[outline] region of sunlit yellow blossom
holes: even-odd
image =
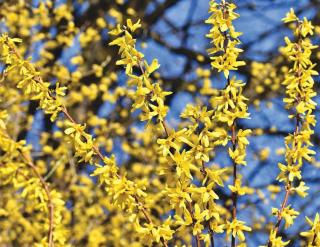
[[[228,235],[229,234],[231,233],[234,237],[238,236],[241,241],[243,241],[245,240],[245,236],[243,231],[249,231],[253,230],[249,227],[245,225],[245,222],[235,219],[231,222],[227,221],[226,227]]]

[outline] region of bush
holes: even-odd
[[[207,35],[209,47],[207,55],[190,50],[180,50],[188,59],[191,80],[165,78],[157,59],[145,58],[143,40],[147,32],[161,44],[161,37],[155,35],[149,25],[174,2],[166,1],[144,18],[139,6],[131,6],[129,1],[108,1],[105,9],[98,9],[104,1],[88,2],[87,10],[81,13],[82,1],[55,3],[46,0],[31,4],[22,1],[2,3],[3,29],[7,30],[0,37],[0,51],[2,63],[0,129],[0,175],[1,179],[0,222],[0,246],[187,246],[223,246],[298,246],[320,246],[319,205],[306,211],[306,206],[319,190],[310,181],[319,179],[314,172],[317,165],[313,144],[316,121],[316,100],[315,81],[318,77],[315,53],[314,34],[320,31],[306,17],[300,19],[292,8],[282,20],[293,34],[284,38],[285,42],[276,56],[265,62],[251,60],[244,55],[246,46],[241,44],[241,33],[233,26],[239,15],[233,2],[211,0],[209,10],[210,16],[205,22],[210,29]],[[270,106],[263,107],[264,102],[275,102],[282,99],[290,121],[288,130],[279,130],[273,126],[281,119],[274,115],[268,127],[256,118],[260,106],[266,112]],[[315,220],[307,218],[308,227],[294,222],[301,216],[311,216]],[[284,137],[285,147],[277,148],[276,142],[279,135]],[[263,148],[259,148],[258,138],[265,137]],[[276,153],[279,161],[277,170],[273,169]],[[270,168],[266,174],[259,172],[266,166]],[[165,45],[174,52],[176,48]],[[172,60],[172,66],[179,65]]]

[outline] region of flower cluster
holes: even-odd
[[[134,102],[132,106],[134,110],[141,109],[142,113],[140,117],[142,121],[148,120],[150,122],[155,116],[158,122],[162,122],[167,114],[168,108],[164,103],[165,97],[166,96],[172,93],[163,91],[158,83],[152,83],[150,76],[160,67],[157,60],[155,58],[150,65],[143,59],[144,55],[136,49],[136,41],[131,35],[141,27],[140,20],[136,23],[132,23],[131,19],[128,19],[125,28],[121,28],[118,24],[116,28],[109,33],[115,36],[120,36],[111,42],[109,45],[119,47],[119,52],[121,55],[121,59],[115,64],[125,66],[126,70],[126,74],[130,77],[129,85],[136,87],[136,88],[132,96]],[[141,76],[134,73],[133,68],[139,68]]]
[[[290,242],[282,242],[281,237],[277,237],[278,228],[283,218],[285,221],[285,227],[287,228],[293,224],[295,219],[299,213],[287,205],[289,195],[296,192],[300,197],[306,197],[308,188],[302,180],[301,169],[305,161],[311,161],[312,157],[315,153],[311,148],[311,137],[314,132],[312,128],[316,125],[316,120],[315,115],[313,114],[316,104],[312,99],[317,95],[313,88],[314,84],[313,76],[319,74],[314,70],[315,64],[312,63],[311,58],[312,50],[316,48],[311,42],[308,36],[313,34],[313,26],[305,17],[303,21],[297,17],[292,8],[283,20],[286,23],[293,23],[295,27],[294,34],[297,40],[293,42],[287,37],[285,38],[286,46],[281,49],[282,54],[292,63],[292,67],[286,75],[282,84],[286,87],[286,97],[283,99],[287,109],[292,110],[292,114],[288,117],[295,120],[295,129],[293,133],[288,135],[285,139],[285,147],[286,145],[285,158],[286,164],[279,163],[280,172],[277,178],[280,182],[284,182],[286,192],[284,200],[280,209],[272,209],[273,213],[278,219],[276,226],[271,231],[268,246],[285,246]]]
[[[238,70],[238,67],[245,65],[245,62],[238,60],[239,55],[242,50],[236,47],[241,43],[238,37],[242,34],[234,30],[233,21],[238,18],[238,14],[233,11],[237,8],[234,4],[223,1],[220,4],[215,1],[210,1],[210,13],[213,13],[206,22],[212,25],[210,33],[206,36],[212,40],[213,47],[208,50],[212,61],[211,66],[219,71],[218,72],[222,71],[227,79],[227,84],[218,96],[212,96],[210,100],[212,107],[214,110],[213,118],[215,122],[225,124],[230,134],[227,139],[231,141],[231,147],[228,148],[229,155],[233,162],[233,184],[229,186],[232,193],[233,206],[232,213],[232,221],[227,223],[227,234],[231,233],[232,246],[235,246],[236,236],[241,241],[246,240],[242,231],[251,231],[251,228],[244,225],[244,222],[237,219],[237,197],[246,193],[246,189],[241,187],[241,179],[237,174],[237,165],[246,165],[245,156],[246,158],[246,147],[249,143],[247,138],[251,131],[250,129],[244,130],[240,129],[236,131],[236,123],[238,119],[244,119],[249,117],[248,108],[246,101],[248,100],[242,93],[245,84],[241,81],[236,79],[236,77],[230,77],[230,71]]]
[[[212,40],[213,47],[208,50],[211,60],[213,60],[211,64],[213,68],[217,69],[220,73],[221,70],[227,78],[231,70],[238,70],[238,67],[245,65],[245,61],[238,61],[238,57],[242,50],[237,47],[240,43],[238,38],[241,34],[240,32],[236,32],[232,22],[240,16],[233,11],[237,8],[235,4],[223,1],[220,4],[215,1],[210,1],[210,11],[211,15],[205,23],[212,25],[209,34],[206,36]],[[219,55],[220,52],[223,55]]]
[[[6,65],[5,74],[10,73],[15,74],[13,73],[19,74],[21,78],[17,84],[17,88],[23,89],[23,93],[34,100],[39,100],[39,105],[44,111],[46,113],[51,115],[51,121],[54,121],[61,110],[62,103],[60,97],[65,95],[64,91],[67,87],[60,87],[58,82],[56,86],[54,90],[50,89],[50,83],[46,82],[43,82],[39,74],[34,67],[30,61],[30,59],[24,59],[19,53],[14,43],[21,42],[21,40],[16,38],[11,39],[7,35],[3,35],[0,37],[1,59]]]

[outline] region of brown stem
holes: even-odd
[[[233,204],[232,213],[232,219],[235,220],[237,216],[237,205],[238,193],[236,192],[232,192],[232,200]],[[236,124],[235,119],[231,127],[232,135],[232,140],[231,138],[232,144],[232,148],[234,152],[236,149],[237,144],[236,137]],[[219,31],[224,35],[225,39],[224,46],[224,50],[226,53],[230,40],[227,32],[228,31],[224,32]],[[237,165],[235,161],[233,159],[233,186],[235,186],[235,184],[237,177]],[[223,19],[227,19],[227,15],[228,15],[226,7],[227,2],[224,0],[222,2]],[[231,246],[234,247],[236,246],[236,240],[232,233],[231,235]],[[227,78],[227,83],[225,87],[226,89],[230,83],[230,74]]]
[[[211,228],[210,225],[210,218],[207,222],[207,226],[210,237],[211,247],[214,247],[214,233]],[[202,166],[200,170],[204,178],[205,179],[207,175],[207,173],[204,161],[202,161]],[[204,185],[207,186],[208,186],[208,179],[207,179]],[[209,211],[209,203],[207,203],[206,207]]]
[[[142,212],[144,214],[145,218],[149,224],[153,224],[153,222],[147,211],[142,203],[140,203],[137,197],[138,196],[134,196],[134,198],[139,207],[139,208]],[[163,246],[168,247],[168,246],[167,242],[163,239],[161,238],[160,240],[163,245]]]
[[[162,126],[165,132],[166,138],[170,137],[169,136],[169,133],[167,125],[165,120],[161,120],[160,123]],[[192,209],[192,205],[188,202],[187,207],[188,205],[188,209],[192,217],[193,221],[193,226],[195,221]],[[138,64],[138,65],[140,69],[142,74],[146,73],[145,72],[144,68],[143,67],[143,63],[144,65],[143,61],[139,61]],[[200,239],[200,235],[198,234],[196,235],[197,247],[200,247],[201,245]]]
[[[193,212],[192,206],[190,202],[187,202],[187,208],[192,218],[192,226],[194,226],[196,220],[195,220]],[[165,131],[166,137],[167,139],[169,136],[169,135],[166,122],[165,121],[165,120],[159,122],[162,124],[162,125]],[[200,247],[201,246],[200,235],[198,234],[197,233],[196,238],[197,247]]]
[[[237,217],[237,205],[238,193],[236,192],[232,192],[232,199],[233,203],[232,214],[232,218],[234,221]],[[234,122],[231,127],[232,135],[232,140],[231,138],[232,144],[232,148],[234,152],[236,149],[237,142],[236,137],[236,123]],[[237,185],[236,184],[237,176],[237,165],[235,161],[233,161],[233,186]],[[231,235],[231,246],[234,247],[236,246],[236,240],[232,233]]]
[[[277,221],[272,231],[276,232],[275,233],[275,236],[277,236],[280,225],[282,221],[283,216],[282,215],[283,211],[285,208],[287,204],[289,198],[291,187],[291,182],[287,182],[287,184],[285,188],[286,193],[279,212],[278,213]],[[301,119],[299,114],[296,114],[296,121],[294,134],[294,138],[295,146],[296,146],[297,139],[295,138],[299,133],[299,127]],[[269,237],[268,243],[268,247],[272,247],[272,243]]]
[[[195,220],[193,212],[192,206],[190,202],[187,202],[187,208],[192,218],[192,226],[194,226],[196,220]],[[169,136],[169,135],[166,122],[165,121],[165,120],[161,121],[160,122],[163,127],[165,131],[166,137],[167,139]],[[200,235],[198,234],[197,233],[196,238],[197,247],[200,247],[201,245]],[[203,169],[203,173],[205,173],[205,170],[204,163],[202,163],[202,166],[204,170]]]
[[[272,231],[275,231],[275,235],[277,235],[281,222],[283,218],[282,214],[284,209],[285,209],[286,206],[289,198],[290,190],[290,186],[286,186],[286,191],[284,199],[282,203],[280,211],[278,213],[277,221]],[[268,247],[272,247],[272,243],[269,237],[268,243]]]
[[[54,221],[54,206],[52,202],[52,198],[51,197],[49,188],[47,184],[42,176],[37,170],[34,164],[30,158],[29,157],[29,156],[24,153],[22,153],[23,158],[26,160],[27,164],[38,178],[47,196],[48,200],[47,205],[49,213],[49,222],[48,239],[48,243],[49,247],[53,247],[54,245],[53,237]]]
[[[214,232],[210,229],[210,225],[209,227],[209,231],[210,237],[211,247],[214,247],[215,246],[214,241]]]
[[[53,235],[54,225],[54,207],[50,193],[49,187],[48,186],[45,180],[42,176],[37,170],[36,167],[31,159],[28,155],[22,152],[21,153],[22,156],[25,160],[27,165],[31,168],[34,173],[38,178],[47,196],[48,202],[47,201],[47,206],[49,213],[49,220],[48,239],[48,246],[50,247],[54,247]],[[11,139],[9,135],[5,132],[3,133],[6,138]],[[28,180],[27,176],[26,178],[21,172],[21,175],[27,180]],[[19,168],[18,167],[17,172],[18,173],[19,172]]]
[[[191,216],[192,220],[192,224],[193,228],[195,224],[196,219],[195,221],[194,214],[192,208],[192,206],[190,202],[187,202],[187,209],[189,212]],[[200,247],[201,246],[200,237],[198,233],[196,236],[196,241],[197,247]]]
[[[312,242],[312,246],[315,246],[316,242],[318,232],[317,234],[316,230],[314,230],[314,236]]]
[[[163,120],[164,121],[160,121],[160,122],[162,125],[165,131],[166,135],[166,137],[169,137],[169,134],[166,122]]]

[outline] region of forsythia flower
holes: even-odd
[[[287,13],[285,18],[284,18],[281,20],[285,23],[294,22],[292,21],[297,21],[299,20],[297,16],[295,14],[293,9],[291,8],[289,12]]]
[[[251,194],[253,193],[252,189],[248,188],[250,187],[241,186],[241,181],[240,179],[236,179],[235,184],[235,186],[230,185],[228,186],[231,191],[238,194],[239,195]]]
[[[231,234],[230,233],[235,237],[238,236],[240,240],[241,241],[245,241],[245,236],[243,232],[244,231],[249,231],[253,230],[249,227],[245,225],[245,222],[237,220],[238,219],[233,219],[233,221],[231,222],[227,221],[226,228],[227,230],[227,234]]]
[[[229,70],[238,70],[238,67],[245,65],[245,61],[237,61],[237,59],[242,50],[236,47],[240,42],[238,38],[241,34],[241,33],[235,31],[232,22],[240,16],[233,10],[237,7],[231,3],[223,3],[219,4],[215,1],[211,1],[210,6],[210,13],[213,13],[206,22],[207,23],[213,26],[207,36],[208,38],[212,39],[213,48],[208,49],[209,55],[214,55],[217,53],[222,52],[222,55],[215,56],[211,56],[212,64],[211,62],[212,67],[218,69],[219,72],[223,71],[226,78],[229,76]]]
[[[283,247],[287,246],[290,242],[291,241],[285,241],[287,242],[282,241],[282,237],[281,236],[277,237],[277,233],[274,231],[273,230],[270,234],[269,239],[270,237],[270,243],[272,243],[268,246],[271,247]],[[263,247],[268,247],[266,246],[260,246]]]
[[[305,182],[301,181],[299,185],[300,186],[298,186],[293,189],[298,195],[302,197],[305,197],[309,194],[306,191],[310,188],[307,186],[305,186]]]
[[[290,204],[289,206],[283,209],[281,213],[281,218],[282,216],[285,220],[286,224],[285,223],[285,228],[286,228],[290,227],[293,223],[294,219],[299,215],[299,212],[295,211],[296,210],[290,208]],[[277,208],[273,208],[272,210],[272,214],[276,215],[277,217],[280,212]]]
[[[83,161],[92,163],[92,156],[94,155],[93,146],[93,141],[92,136],[86,133],[85,130],[86,127],[79,124],[77,124],[70,122],[66,122],[67,126],[70,126],[64,131],[66,135],[70,135],[74,141],[75,153],[75,157],[80,157],[80,158],[79,162]]]
[[[317,213],[315,217],[314,221],[313,221],[307,217],[306,218],[307,221],[311,228],[309,231],[303,232],[302,231],[301,236],[307,238],[308,247],[320,246],[320,220],[319,213]]]
[[[140,233],[143,237],[143,243],[145,243],[150,246],[151,246],[155,239],[155,242],[159,243],[161,238],[165,240],[169,240],[171,239],[174,232],[174,231],[170,229],[170,218],[169,218],[160,226],[156,226],[151,223],[143,225],[142,227],[139,223],[140,222],[135,222],[135,227],[138,233]]]
[[[17,88],[21,88],[25,94],[30,96],[34,100],[39,100],[39,105],[44,111],[46,113],[51,115],[51,121],[54,121],[62,109],[61,95],[64,96],[65,87],[59,87],[59,83],[56,84],[56,89],[54,90],[49,89],[50,83],[46,82],[43,82],[39,74],[31,63],[29,59],[25,59],[21,57],[16,48],[15,43],[22,41],[14,38],[12,39],[5,35],[1,35],[0,40],[0,48],[2,53],[1,60],[7,65],[6,69],[6,73],[12,70],[17,70],[22,78],[17,85]]]

